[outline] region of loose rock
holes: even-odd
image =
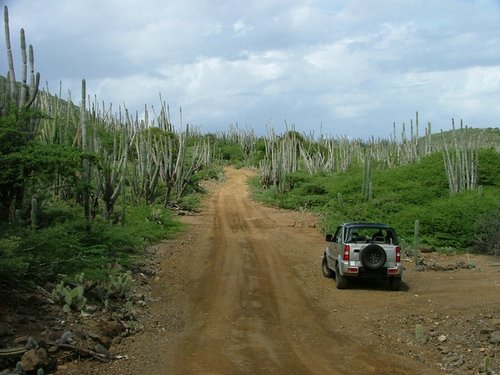
[[[495,344],[500,344],[500,331],[494,331],[496,332],[492,332],[490,336],[490,343]]]
[[[438,341],[440,342],[444,342],[448,339],[447,338],[445,335],[441,335],[438,337]]]
[[[30,349],[22,356],[21,360],[21,364],[23,371],[27,372],[36,370],[40,368],[46,368],[49,364],[49,359],[47,351],[43,348],[39,348],[35,349]]]

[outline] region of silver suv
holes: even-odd
[[[327,246],[324,252],[322,263],[322,270],[325,277],[336,279],[336,285],[338,289],[346,289],[350,278],[381,278],[387,280],[392,291],[401,289],[403,269],[401,258],[401,249],[394,229],[385,224],[377,223],[344,223],[338,227],[334,235],[330,234],[326,235]]]

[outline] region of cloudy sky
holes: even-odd
[[[34,46],[36,69],[52,91],[58,93],[60,81],[65,95],[70,92],[75,102],[79,102],[81,79],[86,78],[88,93],[115,107],[121,104],[134,111],[142,111],[144,105],[160,107],[159,93],[174,113],[182,106],[184,122],[199,126],[205,132],[226,131],[231,123],[264,134],[269,125],[278,132],[286,130],[285,123],[302,133],[366,138],[371,135],[385,137],[391,134],[393,121],[399,127],[410,122],[418,110],[422,126],[431,121],[434,132],[451,128],[451,118],[461,119],[471,127],[500,127],[500,0],[243,0],[0,0],[9,9],[12,44],[16,46],[16,65],[20,71],[19,30],[25,28],[28,43]],[[3,52],[0,74],[6,75],[7,61]],[[2,35],[0,49],[5,52],[5,41]]]

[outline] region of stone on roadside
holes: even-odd
[[[96,344],[94,348],[95,352],[102,355],[107,356],[105,357],[109,356],[109,353],[107,349],[101,344]]]
[[[40,368],[46,368],[49,364],[49,357],[46,349],[42,348],[38,348],[34,349],[29,349],[21,358],[21,364],[23,371],[28,372],[36,370]]]
[[[438,350],[443,354],[447,354],[451,351],[450,350],[447,346],[441,345],[439,347],[438,345]]]
[[[493,319],[492,324],[495,329],[500,329],[500,319]]]
[[[447,338],[445,335],[441,335],[438,337],[438,341],[440,342],[444,342],[448,339]]]
[[[495,344],[500,344],[500,331],[495,331],[491,333],[490,338],[490,343]]]

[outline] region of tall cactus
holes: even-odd
[[[10,39],[10,33],[9,22],[8,7],[4,5],[4,18],[5,38],[7,54],[8,64],[8,74],[7,76],[9,88],[9,93],[8,98],[12,104],[17,102],[17,96],[16,81],[14,63],[13,56]]]
[[[124,182],[125,175],[128,157],[128,142],[123,135],[117,135],[120,139],[120,147],[114,147],[112,154],[109,154],[104,150],[100,152],[101,169],[100,169],[98,178],[99,190],[99,197],[104,201],[104,215],[105,219],[110,219],[114,209],[114,206],[122,190],[122,186]],[[115,137],[115,142],[119,141]]]
[[[364,166],[363,179],[362,190],[363,196],[369,200],[372,198],[372,184],[371,177],[372,173],[371,164],[371,154],[368,152],[365,158]]]
[[[90,220],[91,216],[90,205],[90,188],[91,176],[90,161],[88,157],[84,157],[83,162],[83,203],[85,219],[86,218]],[[83,152],[86,153],[88,150],[87,129],[86,94],[86,82],[84,78],[82,81],[82,93],[80,109],[80,120],[81,142],[81,147]]]
[[[16,129],[13,131],[20,136],[10,140],[16,143],[15,147],[23,147],[36,137],[41,118],[30,109],[37,109],[38,104],[35,100],[38,94],[39,74],[34,75],[34,66],[33,47],[29,45],[29,59],[31,74],[31,78],[28,86],[28,63],[25,33],[22,28],[20,33],[22,62],[22,81],[19,85],[16,79],[16,75],[10,35],[8,8],[4,6],[4,26],[8,68],[6,84],[1,88],[0,105],[0,116],[13,115],[12,123]],[[26,191],[24,170],[19,169],[16,173],[10,173],[10,177],[4,183],[3,189],[0,193],[0,215],[8,219],[16,218],[20,219]],[[17,168],[6,160],[1,168]],[[15,207],[13,216],[11,209]]]
[[[148,129],[142,129],[137,135],[134,143],[135,147],[136,158],[133,170],[132,179],[132,192],[134,199],[138,202],[143,200],[149,203],[153,201],[158,187],[158,180],[160,171],[160,167],[153,161],[153,137],[151,133]]]
[[[13,54],[11,46],[9,22],[8,7],[4,5],[4,18],[5,40],[7,52],[8,68],[7,78],[8,82],[8,94],[6,103],[0,103],[0,110],[5,111],[8,107],[13,105],[18,108],[28,108],[32,107],[37,96],[40,79],[39,73],[34,74],[34,58],[33,47],[29,45],[29,52],[30,80],[28,85],[28,54],[26,48],[26,42],[24,29],[20,29],[20,35],[22,62],[22,81],[20,86],[17,84]],[[34,122],[30,125],[36,126],[39,122]]]
[[[178,161],[181,157],[179,166],[183,165],[180,173],[178,173],[175,185],[176,200],[179,200],[185,194],[189,182],[194,174],[204,166],[206,166],[207,159],[206,156],[210,145],[206,143],[197,143],[192,150],[189,159],[187,156],[187,142],[190,135],[188,125],[186,125],[186,132],[182,135],[183,151],[179,150]]]

